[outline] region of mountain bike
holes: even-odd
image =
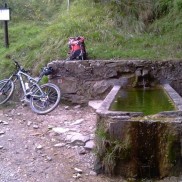
[[[42,68],[40,75],[36,78],[34,78],[30,75],[29,71],[25,70],[17,61],[13,60],[14,63],[16,68],[14,73],[7,79],[1,80],[0,83],[0,104],[4,104],[5,103],[9,100],[13,93],[15,89],[15,83],[18,79],[19,80],[23,93],[23,100],[29,103],[30,107],[32,111],[38,114],[44,114],[48,113],[57,107],[60,101],[61,97],[61,93],[59,87],[52,83],[40,84],[41,79],[46,75],[46,76],[52,74],[53,70],[51,67],[46,67]]]

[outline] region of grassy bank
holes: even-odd
[[[7,50],[4,46],[3,33],[3,25],[0,29],[0,64],[1,78],[7,75],[14,68],[9,58],[14,58],[18,60],[25,66],[32,69],[36,75],[41,67],[45,65],[49,62],[56,59],[66,59],[68,50],[67,45],[68,38],[71,36],[83,35],[86,39],[86,46],[88,51],[89,59],[148,59],[152,60],[181,59],[182,55],[181,46],[182,48],[182,14],[180,10],[182,6],[179,0],[172,1],[168,0],[164,1],[157,1],[153,4],[149,1],[141,5],[135,1],[117,1],[120,4],[116,4],[116,1],[110,1],[88,0],[75,0],[71,2],[69,12],[67,9],[67,5],[66,1],[60,0],[50,0],[30,1],[17,0],[16,3],[12,0],[8,0],[8,5],[12,8],[11,19],[9,23],[9,34],[10,46]]]

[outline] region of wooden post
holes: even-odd
[[[9,46],[9,41],[8,28],[8,21],[6,20],[4,20],[4,35],[5,47],[8,48]],[[7,9],[7,3],[5,3],[5,9]]]
[[[4,21],[4,33],[5,47],[8,48],[9,46],[9,41],[8,28],[8,21]]]
[[[70,0],[67,0],[67,9],[69,12],[70,6]]]

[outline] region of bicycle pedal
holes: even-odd
[[[20,102],[25,103],[29,103],[30,101],[31,100],[27,98],[24,98],[20,100],[22,101]]]

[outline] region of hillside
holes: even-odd
[[[86,39],[86,45],[90,59],[148,59],[153,60],[178,59],[182,59],[182,10],[182,4],[181,0],[150,0],[146,1],[126,0],[71,0],[68,12],[66,0],[15,0],[8,0],[7,3],[11,10],[11,20],[9,23],[9,36],[10,46],[7,50],[4,46],[4,37],[3,26],[1,26],[0,33],[0,64],[1,78],[6,76],[14,68],[9,58],[14,58],[18,60],[25,66],[32,69],[36,75],[41,67],[52,60],[59,59],[66,59],[68,50],[67,43],[69,36],[83,35]]]

